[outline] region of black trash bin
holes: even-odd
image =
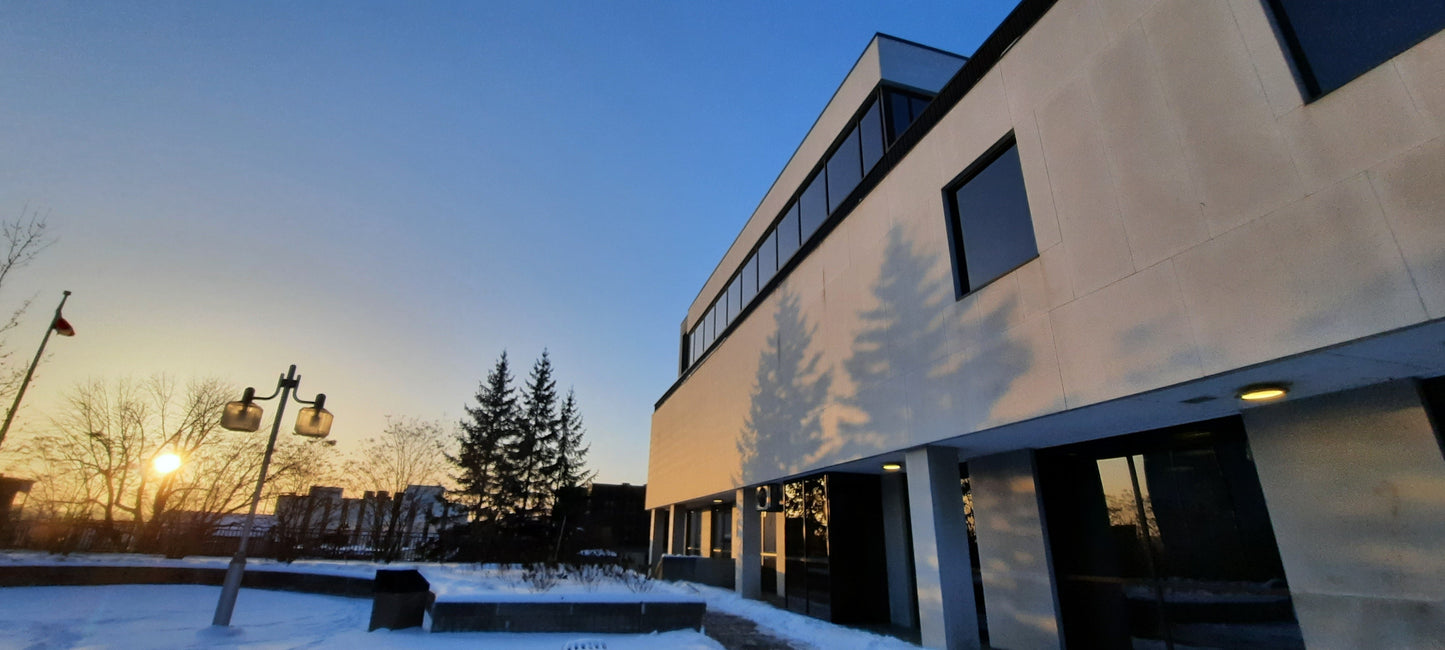
[[[374,582],[373,603],[368,632],[379,628],[398,629],[422,626],[424,614],[431,596],[429,583],[417,570],[377,570]]]

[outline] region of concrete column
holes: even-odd
[[[1306,646],[1312,650],[1356,648],[1438,648],[1445,637],[1445,459],[1414,382],[1400,381],[1345,392],[1248,409],[1244,413],[1246,431]]]
[[[907,451],[908,488],[921,639],[924,647],[973,650],[982,647],[978,628],[966,525],[961,493],[957,449],[949,447],[928,447]]]
[[[684,555],[686,548],[686,524],[687,512],[685,507],[680,504],[675,504],[670,507],[671,514],[669,555]]]
[[[910,563],[908,500],[905,475],[896,472],[882,475],[881,481],[884,542],[890,611],[890,619],[893,625],[901,627],[912,627],[917,613],[914,598],[916,591],[913,568]]]
[[[1037,488],[1037,472],[1032,449],[970,459],[968,463],[977,543],[981,569],[990,646],[1001,649],[1062,648],[1057,600],[1041,503]]]
[[[761,515],[752,505],[752,500],[748,490],[736,490],[735,507],[732,518],[733,526],[732,538],[733,548],[735,590],[741,597],[756,599],[761,597]]]
[[[667,509],[663,508],[652,509],[650,541],[649,545],[648,566],[655,566],[659,561],[662,555],[666,552],[669,541],[669,514]]]
[[[700,518],[700,553],[701,557],[712,557],[713,519],[712,510],[709,508],[702,510]]]
[[[774,533],[776,554],[776,592],[779,597],[786,597],[786,538],[786,518],[782,512],[775,512],[768,515],[776,518],[776,524]]]

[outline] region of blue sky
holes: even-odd
[[[31,317],[6,345],[28,358],[62,289],[75,291],[66,310],[78,337],[53,342],[19,423],[35,430],[77,381],[168,372],[180,378],[212,375],[265,390],[291,362],[300,367],[303,396],[325,391],[342,449],[380,430],[386,414],[455,421],[499,353],[506,348],[519,376],[548,347],[562,385],[576,388],[600,481],[644,483],[652,404],[676,378],[679,325],[687,306],[875,31],[970,55],[1014,2],[573,2],[375,3],[349,2],[5,2],[0,9],[0,218],[13,219],[28,206],[48,211],[60,241],[0,292],[0,308],[36,296]]]

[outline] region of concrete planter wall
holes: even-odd
[[[226,570],[221,568],[94,566],[66,565],[62,566],[16,566],[0,567],[0,587],[43,586],[92,586],[126,584],[183,584],[220,586],[223,582]],[[373,580],[364,578],[321,575],[292,572],[247,570],[242,585],[248,588],[288,591],[357,598],[372,598]]]
[[[545,603],[520,601],[516,602],[436,602],[431,606],[432,632],[581,632],[604,633],[647,633],[686,629],[701,630],[702,618],[706,608],[704,602],[655,602],[633,603],[611,602]]]

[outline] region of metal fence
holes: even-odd
[[[140,530],[130,521],[109,522],[90,520],[41,520],[28,519],[0,523],[0,548],[45,551],[55,553],[109,553],[132,552],[164,554],[169,557],[198,556],[231,556],[237,549],[242,531],[238,525],[229,527],[204,524],[167,525],[155,530]],[[437,534],[397,531],[299,530],[276,526],[265,528],[258,526],[253,529],[247,556],[289,561],[299,559],[338,559],[394,561],[417,561],[441,558]]]

